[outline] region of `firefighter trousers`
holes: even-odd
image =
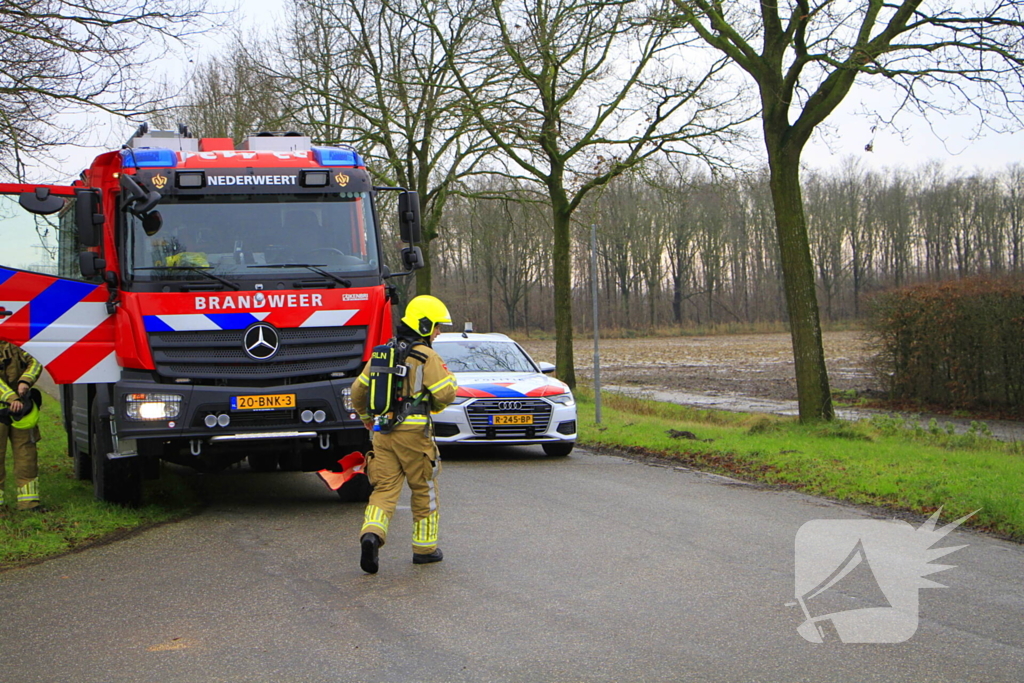
[[[441,463],[435,443],[422,427],[409,430],[396,430],[390,433],[375,433],[373,437],[373,450],[367,454],[366,474],[374,488],[365,512],[363,525],[360,534],[373,533],[381,538],[382,544],[386,540],[389,523],[395,511],[404,481],[408,481],[411,492],[411,507],[413,515],[413,552],[419,554],[431,554],[438,546],[438,508],[437,479],[441,469]]]
[[[7,444],[10,440],[14,464],[14,473],[17,489],[17,508],[23,510],[39,506],[38,466],[37,443],[39,439],[39,431],[37,427],[30,429],[17,429],[11,426],[0,424],[0,504],[4,503],[4,485],[6,477],[6,462]]]

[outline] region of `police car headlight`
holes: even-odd
[[[573,395],[569,392],[563,394],[545,397],[551,402],[565,406],[571,406],[575,405],[575,401]]]
[[[468,401],[472,397],[467,397],[457,396],[451,403],[450,405],[456,405],[464,403]]]
[[[177,418],[181,411],[183,396],[172,394],[129,394],[125,396],[126,406],[126,415],[129,420],[165,420]]]
[[[342,390],[342,400],[344,408],[349,412],[353,412],[355,410],[354,405],[352,401],[351,394],[351,388],[347,387]]]

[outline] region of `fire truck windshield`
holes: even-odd
[[[147,236],[140,218],[125,212],[127,268],[135,280],[204,280],[207,273],[229,280],[264,278],[269,271],[250,266],[273,266],[274,276],[310,274],[309,265],[335,274],[370,275],[378,270],[377,236],[368,193],[349,192],[334,195],[268,194],[241,195],[165,196],[157,207],[162,219],[162,228],[152,236]]]

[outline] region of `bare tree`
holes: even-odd
[[[571,225],[574,214],[589,193],[656,154],[668,150],[705,156],[712,142],[720,142],[728,128],[726,103],[712,100],[708,89],[722,65],[717,62],[707,66],[694,81],[684,78],[667,68],[679,46],[668,27],[643,26],[650,3],[619,0],[493,0],[489,3],[455,0],[446,5],[446,16],[479,15],[478,41],[471,52],[459,48],[450,38],[446,20],[434,10],[435,0],[422,0],[422,10],[445,49],[469,108],[507,160],[506,172],[530,179],[544,189],[550,203],[554,236],[552,253],[558,377],[571,386],[576,385],[573,359]]]
[[[36,155],[51,145],[72,142],[81,131],[76,127],[59,123],[62,114],[100,110],[126,116],[143,113],[156,107],[150,92],[151,83],[145,77],[161,50],[206,29],[205,0],[102,0],[21,0],[0,5],[0,173],[21,178],[27,156]]]
[[[289,48],[279,72],[288,82],[296,108],[294,119],[323,142],[357,144],[371,161],[371,170],[380,182],[416,190],[421,196],[423,223],[423,250],[426,267],[417,272],[417,293],[428,294],[431,290],[430,243],[436,238],[448,198],[455,187],[473,173],[481,159],[493,146],[465,107],[439,40],[420,17],[414,19],[415,0],[388,0],[385,7],[379,0],[293,0],[294,16],[287,41]],[[474,17],[468,13],[445,25],[445,40],[459,50]]]
[[[264,130],[278,130],[285,125],[288,113],[284,107],[285,95],[282,82],[265,68],[269,60],[263,52],[266,46],[259,43],[246,44],[242,36],[236,36],[232,50],[201,65],[187,85],[183,104],[176,111],[190,126],[193,133],[201,137],[233,138],[238,143],[246,136]]]
[[[910,107],[927,114],[941,105],[929,86],[944,86],[957,97],[956,106],[972,107],[982,122],[1001,116],[1016,123],[1014,108],[1020,102],[1022,55],[1022,3],[1018,0],[938,3],[930,6],[918,0],[840,2],[836,0],[764,0],[723,3],[713,0],[672,0],[676,13],[671,21],[692,31],[742,69],[756,83],[761,107],[762,132],[768,158],[778,238],[792,333],[801,421],[830,420],[834,415],[821,339],[821,332],[799,175],[801,153],[814,131],[846,97],[858,77],[882,77],[902,90],[902,98],[895,108]]]

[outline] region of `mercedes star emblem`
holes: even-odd
[[[252,325],[245,332],[243,336],[243,348],[247,355],[256,360],[267,360],[274,356],[279,349],[280,340],[278,331],[271,324],[261,322]]]

